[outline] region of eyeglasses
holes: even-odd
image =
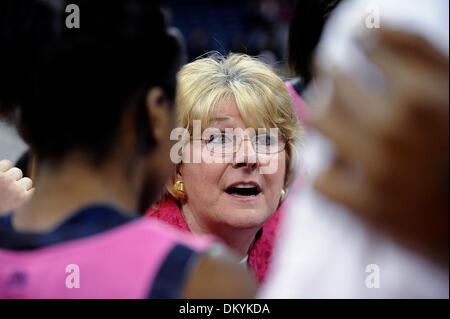
[[[207,150],[213,153],[222,155],[227,154],[235,154],[240,148],[244,139],[242,136],[226,133],[217,133],[211,135],[206,139],[201,140],[205,142]],[[256,153],[261,154],[273,154],[281,152],[285,149],[288,140],[283,137],[280,137],[276,135],[264,134],[260,135],[256,135],[248,139]]]

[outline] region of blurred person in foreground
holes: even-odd
[[[306,87],[313,84],[313,59],[315,51],[321,37],[325,23],[332,12],[340,2],[340,0],[303,0],[298,1],[291,19],[287,46],[288,56],[288,64],[296,76],[285,83],[292,98],[295,106],[297,114],[302,124],[309,125],[310,107],[304,100],[304,95]]]
[[[19,207],[29,200],[33,194],[32,181],[30,178],[23,176],[22,170],[13,166],[12,162],[8,160],[0,160],[0,216],[3,214],[15,209]]]
[[[18,136],[15,127],[12,125],[13,107],[6,107],[2,106],[0,109],[0,216],[9,211],[19,207],[24,203],[30,199],[33,191],[32,186],[32,180],[22,172],[24,171],[19,168],[14,166],[12,162],[23,152],[26,147],[22,140]]]
[[[322,34],[324,26],[331,13],[337,6],[341,0],[304,0],[298,1],[291,19],[287,46],[288,56],[288,64],[296,76],[284,82],[294,104],[298,119],[303,126],[308,129],[311,123],[311,105],[308,105],[304,99],[305,89],[309,86],[315,86],[312,75],[313,57]],[[308,168],[301,164],[298,175],[290,189],[290,193],[299,192],[302,186],[303,175],[308,174]],[[290,195],[285,202],[285,207],[292,198]]]
[[[316,87],[308,89],[318,109],[313,121],[315,127],[322,135],[312,129],[305,148],[305,163],[311,171],[312,179],[290,204],[275,259],[274,270],[259,296],[266,298],[448,298],[448,128],[449,97],[448,52],[448,1],[399,1],[394,3],[375,1],[381,15],[382,29],[367,28],[367,4],[363,1],[348,1],[341,4],[327,26],[317,53]]]
[[[15,105],[20,113],[19,131],[38,160],[34,195],[23,207],[0,219],[0,298],[103,298],[252,297],[254,287],[253,279],[224,248],[218,245],[212,246],[209,238],[193,238],[155,220],[139,218],[136,213],[140,194],[156,199],[172,169],[172,163],[168,160],[170,147],[169,136],[174,123],[174,98],[176,87],[176,73],[180,65],[181,51],[175,38],[168,33],[160,10],[148,1],[97,1],[75,1],[82,13],[81,28],[65,28],[65,2],[28,1],[1,1],[0,8],[2,23],[0,29],[2,79],[0,89],[0,107]]]

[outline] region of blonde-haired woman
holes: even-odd
[[[178,111],[178,126],[187,130],[190,138],[185,140],[179,163],[168,186],[168,193],[155,209],[148,211],[147,215],[161,219],[184,230],[197,234],[213,234],[237,252],[243,263],[247,263],[261,283],[264,279],[269,265],[273,242],[281,212],[279,208],[294,177],[297,150],[303,131],[298,119],[290,96],[283,81],[265,64],[247,55],[231,54],[227,57],[216,55],[199,59],[184,66],[178,75],[177,101]],[[196,163],[194,154],[207,154],[211,160],[206,160],[203,155]],[[194,124],[201,124],[201,128],[196,128]]]

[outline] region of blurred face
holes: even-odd
[[[225,225],[237,228],[246,228],[259,227],[276,211],[284,184],[286,155],[284,150],[278,153],[265,155],[263,162],[260,156],[256,154],[248,137],[244,135],[238,155],[231,155],[230,160],[224,163],[186,163],[186,161],[181,165],[179,178],[184,182],[186,188],[187,200],[183,207],[184,215],[190,214],[200,223],[210,228]],[[216,117],[210,126],[224,132],[226,128],[247,130],[247,128],[238,110],[233,96],[222,101],[219,105],[219,111]],[[260,168],[266,165],[275,165],[277,168],[273,174],[260,174]],[[191,155],[195,147],[206,148],[205,141],[196,144],[191,142]]]
[[[156,145],[151,152],[141,159],[143,163],[143,171],[139,174],[140,183],[138,211],[143,213],[150,207],[153,202],[159,198],[164,189],[164,185],[174,168],[172,163],[169,159],[170,149],[174,143],[170,140],[170,133],[175,125],[175,117],[170,104],[171,102],[164,98],[164,92],[158,88],[154,88],[147,94],[147,111],[152,132],[151,133]],[[138,166],[139,160],[134,160],[131,165]]]

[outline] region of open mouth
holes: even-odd
[[[225,192],[231,195],[240,196],[256,196],[260,193],[261,193],[259,186],[252,184],[238,184],[228,187],[225,191]]]

